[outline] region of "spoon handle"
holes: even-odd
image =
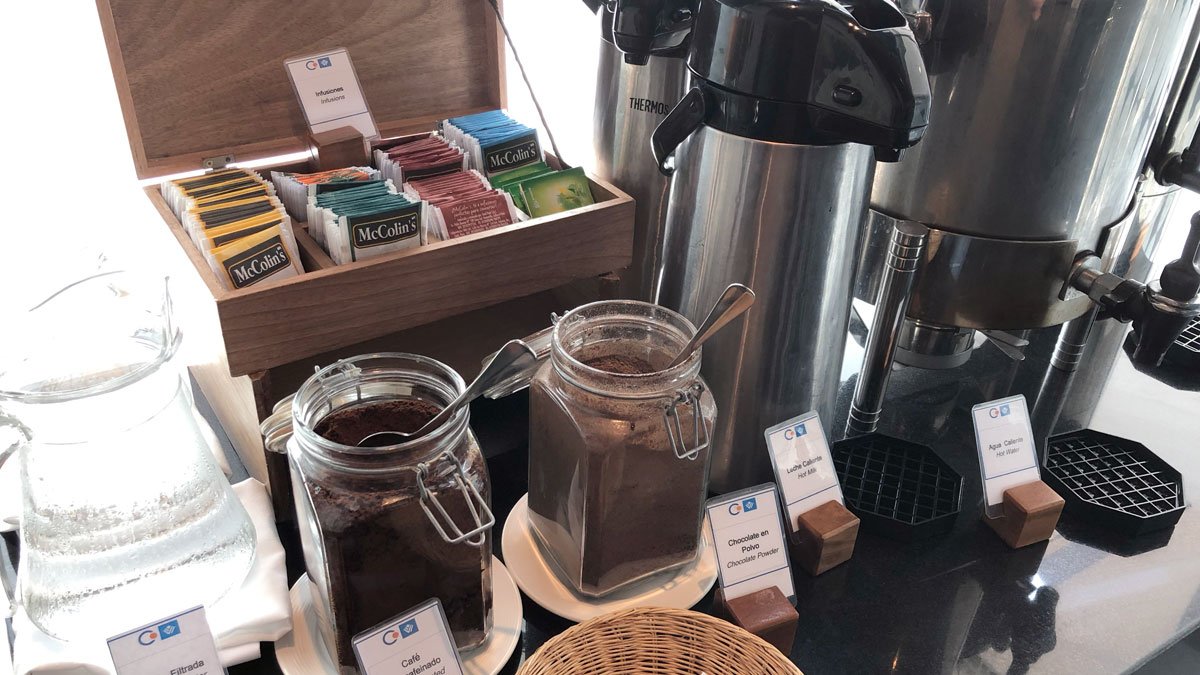
[[[755,293],[743,284],[736,283],[728,285],[707,316],[697,329],[696,333],[675,358],[666,368],[671,368],[685,361],[694,351],[714,334],[734,319],[738,317],[752,306],[755,300]]]

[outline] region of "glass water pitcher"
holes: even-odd
[[[165,281],[116,272],[95,275],[62,289],[27,314],[9,321],[6,339],[17,344],[0,352],[0,461],[18,461],[23,495],[18,581],[21,602],[34,625],[63,641],[101,637],[200,604],[210,606],[244,579],[254,558],[255,527],[220,471],[193,416],[190,389],[173,360],[180,342]]]

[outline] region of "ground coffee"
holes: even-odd
[[[490,531],[482,547],[445,543],[421,508],[415,483],[407,476],[398,480],[376,479],[371,480],[318,482],[308,490],[323,540],[328,596],[331,600],[329,622],[337,628],[327,640],[336,646],[336,658],[343,673],[354,672],[356,664],[350,642],[354,635],[434,596],[440,599],[459,648],[481,645],[491,624]],[[326,439],[353,446],[366,435],[380,431],[414,432],[441,410],[433,404],[415,398],[377,402],[336,411],[319,422],[314,430]],[[466,502],[446,468],[447,462],[438,462],[426,484],[460,528],[474,522]],[[486,499],[491,501],[481,452],[455,453],[468,458],[467,476],[479,477],[478,487]],[[414,451],[415,455],[429,454],[429,447]],[[413,456],[414,463],[425,458]]]

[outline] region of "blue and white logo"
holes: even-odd
[[[418,632],[418,627],[416,619],[411,619],[401,623],[394,628],[384,632],[382,636],[382,641],[389,646]]]
[[[173,620],[158,626],[158,631],[160,639],[164,640],[175,636],[180,633],[180,628],[177,620]]]
[[[155,628],[144,630],[138,636],[137,641],[143,646],[149,646],[159,641],[173,637],[180,634],[180,627],[177,619],[159,625]]]
[[[331,67],[332,63],[330,57],[321,57],[317,59],[319,67],[322,68]]]
[[[1008,416],[1011,412],[1010,405],[1008,404],[1004,404],[1000,406],[1000,416]]]
[[[792,440],[799,437],[805,436],[807,433],[805,423],[800,423],[793,427],[784,430],[784,436],[786,440]]]
[[[741,502],[734,502],[729,505],[727,510],[730,515],[738,515],[743,512],[749,512],[757,509],[757,505],[756,498],[743,499]]]

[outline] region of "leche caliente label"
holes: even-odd
[[[235,289],[240,289],[252,285],[289,268],[292,262],[280,236],[275,236],[239,254],[233,256],[223,262],[224,269]]]
[[[483,150],[487,175],[491,175],[541,161],[540,148],[535,130],[531,132],[496,146]]]
[[[358,217],[348,217],[347,221],[351,242],[352,260],[357,260],[356,251],[390,244],[419,235],[421,226],[421,203],[380,214]]]

